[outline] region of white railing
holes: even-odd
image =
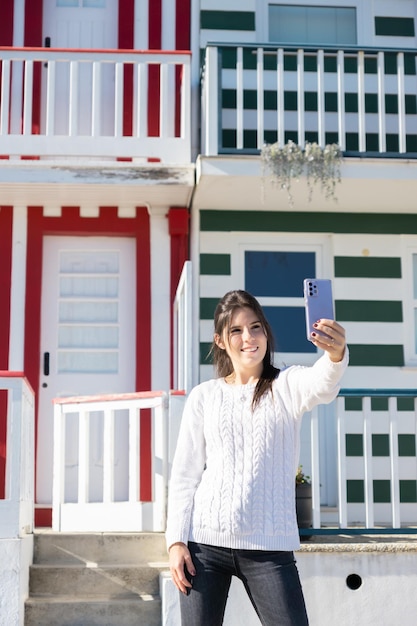
[[[322,519],[320,464],[320,414],[317,408],[307,417],[310,421],[311,456],[305,469],[312,476],[313,531],[302,530],[301,534],[311,534],[337,532],[341,529],[351,532],[360,532],[365,529],[377,532],[400,530],[410,532],[417,526],[417,400],[417,391],[413,390],[343,390],[335,403],[337,462],[337,488],[338,500],[336,508],[337,518],[330,522]],[[362,408],[346,409],[346,399],[351,397],[357,399]],[[382,399],[386,406],[372,411],[372,399]],[[349,437],[355,437],[356,450],[348,450],[346,443]],[[398,410],[398,401],[408,398],[409,405],[406,410]],[[400,450],[399,441],[401,436],[406,438],[406,445]],[[377,450],[378,440],[382,437],[384,451]],[[356,494],[349,494],[349,485],[356,487]]]
[[[1,84],[0,93],[0,154],[11,156],[77,156],[135,158],[156,158],[165,163],[189,163],[191,154],[190,119],[190,54],[184,52],[146,51],[65,50],[37,48],[11,48],[1,47],[0,52]]]
[[[228,44],[221,43],[207,45],[202,85],[202,153],[207,156],[235,152],[257,153],[265,143],[278,142],[281,146],[290,139],[302,146],[308,141],[315,141],[322,146],[328,143],[338,143],[343,152],[373,156],[387,153],[398,156],[417,153],[416,84],[416,50],[381,49],[348,47],[343,49],[288,46],[281,48],[268,44]]]
[[[165,527],[168,468],[168,395],[164,392],[140,392],[129,394],[54,399],[53,522],[53,529],[65,531],[163,531]],[[145,409],[151,410],[151,466],[144,477],[141,473],[140,452],[141,420]],[[152,494],[150,502],[140,502],[141,481],[152,480]]]
[[[18,372],[2,372],[0,374],[0,387],[3,407],[7,407],[7,418],[6,463],[4,492],[5,498],[0,500],[0,539],[20,537],[33,531],[34,507],[34,394],[23,374]]]
[[[193,362],[192,339],[192,266],[191,261],[185,261],[178,285],[174,303],[174,388],[183,390],[188,394],[193,385],[192,378],[193,374],[192,367]]]
[[[139,393],[55,399],[54,406],[53,529],[63,531],[161,531],[165,530],[168,479],[186,397],[185,392],[139,392]],[[341,395],[329,409],[336,423],[335,454],[338,469],[336,477],[338,497],[334,521],[324,520],[320,492],[324,488],[320,476],[321,417],[318,408],[305,418],[310,431],[311,452],[308,459],[302,459],[303,469],[312,476],[313,518],[312,529],[302,529],[301,534],[322,534],[344,532],[413,532],[417,525],[417,393],[413,390],[342,390]],[[0,390],[7,394],[7,444],[5,484],[5,497],[0,500],[0,539],[18,537],[33,531],[34,489],[34,395],[22,373],[0,372]],[[141,420],[151,412],[151,437],[150,466],[144,471],[141,466]],[[140,501],[141,485],[151,480],[151,501]],[[349,496],[349,486],[353,481],[362,491],[362,498]],[[353,396],[360,406],[351,406],[345,402]],[[357,448],[352,451],[352,436]],[[382,400],[384,405],[372,406]]]

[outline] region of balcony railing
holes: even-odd
[[[5,468],[4,485],[0,485],[0,491],[4,497],[0,496],[0,539],[9,538],[16,538],[33,531],[34,507],[34,394],[23,374],[18,372],[1,371],[0,376],[0,418],[6,418],[6,446],[2,451],[6,460]]]
[[[151,159],[167,163],[190,163],[190,53],[164,51],[72,50],[33,48],[11,48],[1,47],[0,52],[0,156],[34,156],[41,157],[70,156],[77,157]]]
[[[292,46],[279,47],[268,44],[220,44],[207,45],[203,74],[202,105],[202,154],[209,155],[228,153],[258,153],[264,143],[278,142],[282,145],[291,140],[303,146],[307,140],[323,146],[328,143],[338,143],[346,155],[407,157],[417,158],[417,107],[416,50],[361,48],[298,47]]]

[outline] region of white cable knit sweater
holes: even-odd
[[[264,395],[253,413],[251,403],[255,385],[229,385],[223,378],[210,380],[195,387],[191,392],[185,406],[170,480],[166,539],[168,547],[174,543],[191,541],[230,548],[268,550],[294,550],[300,547],[295,510],[295,477],[299,456],[299,437],[302,415],[318,404],[331,402],[338,394],[340,381],[349,361],[347,348],[342,362],[333,363],[325,353],[312,367],[293,366],[281,372],[273,384],[273,392]]]

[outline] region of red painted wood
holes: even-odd
[[[24,372],[20,371],[19,371],[0,370],[0,377],[7,378],[24,378]]]
[[[191,46],[191,11],[190,0],[176,0],[176,14],[175,37],[176,50],[190,50]],[[177,66],[175,71],[176,75],[175,112],[175,136],[180,138],[181,130],[181,94],[182,72],[182,68]]]
[[[43,16],[43,0],[25,0],[24,44],[24,46],[36,46],[41,47],[43,44],[42,38]],[[33,87],[32,110],[32,134],[40,134],[41,100],[41,81],[42,63],[35,63],[33,73]]]
[[[100,207],[99,217],[95,219],[80,217],[79,207],[62,207],[62,217],[44,217],[42,207],[28,207],[27,279],[25,317],[25,372],[31,385],[35,390],[39,389],[40,365],[41,282],[43,239],[44,235],[101,236],[120,236],[135,237],[137,244],[136,260],[137,302],[136,353],[137,357],[136,372],[136,391],[148,391],[151,387],[151,326],[150,303],[150,227],[147,207],[137,207],[135,219],[117,218],[117,207]],[[152,486],[150,415],[148,410],[149,415],[142,418],[141,435],[141,500],[151,499],[151,484]],[[35,417],[35,424],[37,424],[38,407],[36,402]],[[37,439],[37,428],[35,428],[35,446]]]
[[[109,394],[89,396],[81,396],[52,399],[54,404],[73,404],[88,403],[110,401],[119,401],[143,399],[158,398],[163,396],[164,392],[162,391],[150,391],[146,392],[127,393],[119,394]]]
[[[14,0],[2,0],[1,5],[0,33],[0,46],[12,46],[13,42],[13,16]]]
[[[148,72],[148,135],[152,137],[157,137],[160,133],[160,68],[157,66],[150,66]],[[159,50],[162,46],[162,0],[149,0],[148,7],[149,16],[148,29],[148,48],[151,50]]]
[[[34,522],[36,527],[40,528],[44,527],[45,528],[52,528],[52,508],[44,507],[46,508],[35,508],[34,517]]]
[[[118,47],[121,49],[133,49],[134,45],[134,0],[119,0],[118,40]],[[133,65],[124,65],[124,72],[123,97],[123,136],[132,136],[133,132]]]
[[[171,56],[177,53],[191,56],[191,52],[188,50],[166,50],[154,49],[151,51],[147,50],[117,49],[105,49],[93,48],[95,49],[84,48],[80,49],[76,48],[49,48],[48,51],[69,52],[76,52],[87,53],[85,52],[102,53],[127,54],[132,53],[136,56],[154,54]],[[45,48],[38,46],[21,47],[15,46],[0,46],[0,52],[3,51],[35,52],[44,52]]]
[[[11,269],[12,247],[12,223],[13,209],[9,206],[0,206],[0,300],[1,304],[0,309],[0,368],[7,371],[9,362],[10,320]],[[7,431],[7,391],[0,391],[0,499],[5,498],[5,482]],[[0,372],[0,375],[6,375],[6,372]]]

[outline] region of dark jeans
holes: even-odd
[[[302,590],[293,552],[246,550],[239,550],[189,542],[188,546],[196,569],[196,576],[192,578],[192,588],[188,596],[180,593],[180,601],[182,626],[222,626],[227,598],[232,576],[237,576],[243,583],[253,606],[263,626],[308,626],[308,620]]]

